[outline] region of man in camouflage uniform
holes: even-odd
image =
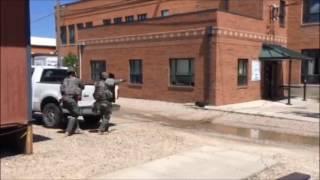
[[[116,98],[115,93],[116,89],[115,91],[116,88],[115,87],[121,83],[125,81],[126,80],[120,79],[115,79],[115,75],[112,73],[110,73],[109,72],[108,77],[105,82],[106,82],[108,88],[112,93],[113,95],[111,100],[113,101],[111,102],[115,102]]]
[[[96,101],[94,104],[94,111],[100,114],[101,116],[101,122],[98,130],[100,134],[103,134],[104,132],[109,130],[109,124],[110,118],[112,111],[112,99],[113,95],[112,93],[107,86],[106,81],[108,74],[104,72],[100,74],[100,80],[95,83],[95,88],[93,96],[94,97]]]
[[[81,98],[81,94],[83,89],[84,89],[84,86],[80,79],[76,77],[75,71],[71,70],[68,70],[68,75],[64,80],[60,88],[61,94],[62,94],[62,98],[63,108],[67,109],[72,117],[69,118],[68,123],[66,130],[66,135],[70,136],[71,135],[76,131],[80,131],[78,119],[77,119],[80,114],[80,110],[78,106],[78,102]]]

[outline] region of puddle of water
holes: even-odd
[[[265,141],[269,141],[284,142],[296,144],[319,145],[319,137],[307,136],[291,134],[265,130],[258,129],[246,127],[238,127],[229,125],[225,125],[216,123],[213,123],[211,119],[203,119],[194,121],[188,120],[181,120],[162,116],[148,113],[148,115],[145,115],[138,113],[131,112],[127,113],[126,111],[126,115],[149,119],[151,119],[156,122],[159,122],[161,125],[180,129],[189,130],[195,130],[201,132],[210,132],[223,134],[237,136],[252,139]]]

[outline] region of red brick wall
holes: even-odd
[[[302,20],[303,12],[303,1],[301,0],[288,0],[289,6],[288,5],[289,10],[288,15],[288,47],[297,51],[300,52],[304,49],[320,49],[320,45],[319,38],[320,38],[319,31],[320,33],[320,28],[319,24],[304,24]],[[301,81],[301,62],[297,61],[295,61],[293,67],[293,77],[294,83],[300,83]]]
[[[289,7],[288,20],[288,46],[293,49],[299,51],[303,49],[313,49],[320,48],[319,36],[320,28],[319,24],[305,24],[302,22],[302,18],[303,6],[302,0],[288,0],[291,5],[287,6]]]
[[[156,0],[146,1],[134,0],[129,2],[125,0],[110,0],[106,1],[96,0],[90,0],[65,6],[62,11],[61,16],[60,25],[66,25],[89,22],[92,21],[94,26],[98,26],[103,24],[103,19],[111,19],[111,20],[115,17],[123,17],[131,15],[134,15],[136,20],[137,14],[146,13],[148,14],[148,18],[152,18],[161,16],[161,10],[169,10],[170,15],[192,12],[200,11],[210,9],[224,9],[224,5],[223,0],[192,0],[188,1],[184,0]],[[254,17],[261,17],[262,15],[261,10],[263,6],[263,0],[248,0],[244,1],[236,0],[230,0],[230,6],[229,10],[232,12],[249,16]],[[78,30],[76,27],[76,39],[78,39]],[[67,32],[67,40],[69,36]]]
[[[202,39],[195,39],[193,40],[186,40],[167,42],[137,43],[130,45],[120,45],[116,46],[112,45],[98,46],[99,47],[92,46],[86,47],[84,51],[84,58],[82,71],[83,79],[90,82],[91,77],[90,60],[105,60],[107,65],[107,71],[115,74],[117,78],[122,78],[127,80],[127,83],[122,84],[120,93],[122,97],[127,97],[173,101],[180,102],[192,102],[198,100],[203,100],[203,68]],[[194,87],[186,88],[171,87],[169,81],[169,58],[193,58],[195,62],[195,81],[196,83]],[[140,86],[130,85],[129,78],[129,59],[141,59],[143,62],[143,85]]]
[[[103,26],[90,29],[86,29],[79,31],[79,40],[82,40],[98,38],[105,38],[118,36],[131,35],[142,34],[156,32],[163,32],[179,30],[194,28],[200,27],[204,27],[208,25],[216,26],[216,15],[215,10],[211,10],[201,13],[194,13],[182,15],[178,15],[169,17],[159,18],[153,20],[149,20],[144,22],[138,22],[131,24],[124,24],[109,26]]]
[[[92,28],[79,31],[79,41],[86,43],[83,54],[82,76],[85,81],[91,81],[91,60],[105,60],[107,64],[107,71],[115,73],[120,78],[129,79],[129,59],[143,59],[143,72],[144,82],[142,86],[133,86],[127,83],[121,86],[121,96],[182,102],[192,102],[200,100],[204,100],[204,63],[206,46],[203,36],[166,39],[150,40],[110,43],[90,44],[90,40],[105,38],[153,33],[161,33],[194,28],[204,28],[209,25],[211,25],[219,29],[219,35],[216,30],[215,32],[212,44],[212,82],[213,86],[211,92],[212,96],[211,100],[215,105],[219,105],[249,101],[261,98],[262,90],[261,81],[251,81],[251,68],[252,60],[258,59],[261,49],[263,41],[273,43],[265,39],[265,35],[280,37],[286,40],[287,29],[280,27],[278,21],[274,22],[270,21],[270,5],[280,2],[277,0],[264,0],[263,3],[262,19],[246,17],[219,11],[207,11],[154,19],[143,22],[130,24],[124,24]],[[169,83],[169,58],[195,58],[195,88],[183,88],[171,87]],[[249,59],[248,73],[248,85],[245,87],[238,87],[237,82],[237,71],[239,58]],[[283,84],[287,79],[287,67],[283,64],[283,76],[281,80]],[[66,47],[63,52],[73,51],[71,47]],[[243,32],[247,37],[239,37],[239,32]],[[242,6],[239,11],[246,11],[246,7]],[[259,14],[258,11],[254,11],[250,14]],[[284,41],[276,43],[285,44]],[[238,35],[232,34],[237,31]],[[214,1],[205,1],[211,3]]]
[[[251,81],[251,64],[252,60],[257,60],[259,56],[262,44],[261,42],[255,42],[243,40],[239,40],[227,38],[218,38],[216,48],[215,67],[215,92],[216,90],[215,99],[215,104],[220,105],[234,103],[249,101],[259,99],[261,98],[261,93],[260,81]],[[238,58],[244,59],[248,59],[248,86],[238,86],[237,74],[238,70]]]
[[[263,6],[263,0],[229,0],[229,6],[228,10],[233,13],[241,14],[247,16],[258,18],[262,18],[263,14],[262,12]]]

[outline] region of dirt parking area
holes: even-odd
[[[89,129],[85,130],[83,134],[77,134],[69,137],[65,137],[61,130],[44,128],[40,125],[34,125],[34,155],[20,155],[4,157],[1,160],[1,179],[19,179],[23,178],[32,179],[81,179],[92,176],[98,173],[107,173],[119,169],[127,167],[176,153],[188,149],[194,145],[179,135],[167,130],[167,128],[144,122],[136,122],[128,120],[123,120],[119,118],[113,118],[116,125],[112,127],[110,134],[101,135],[89,132]]]
[[[201,129],[193,129],[189,127],[185,129],[176,125],[172,127],[166,123],[156,120],[143,113],[140,115],[134,115],[123,108],[121,111],[114,114],[112,121],[115,125],[111,127],[111,132],[102,136],[90,131],[95,127],[87,124],[81,126],[84,130],[82,134],[77,134],[70,137],[65,137],[62,131],[58,129],[48,129],[41,126],[43,125],[34,125],[34,155],[23,155],[5,156],[1,157],[1,179],[83,179],[93,177],[98,174],[107,173],[133,166],[181,152],[187,151],[203,145],[217,146],[249,153],[254,153],[260,155],[262,160],[268,158],[274,158],[278,163],[274,166],[269,168],[265,171],[252,177],[254,179],[274,179],[295,171],[311,174],[314,179],[319,179],[319,148],[312,146],[289,145],[279,144],[252,142],[248,140],[234,137],[224,136],[208,132],[202,132]]]

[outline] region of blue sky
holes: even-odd
[[[30,11],[31,21],[30,19],[31,25],[31,35],[33,36],[46,37],[50,37],[54,38],[55,36],[55,20],[54,7],[56,3],[56,0],[30,0]],[[60,0],[61,4],[69,3],[77,0]]]

